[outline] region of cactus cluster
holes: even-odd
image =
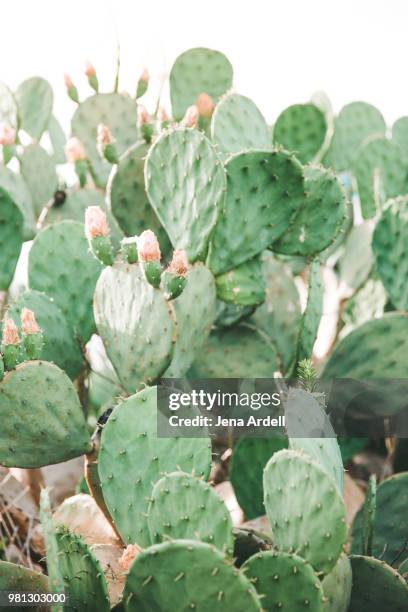
[[[366,501],[351,527],[344,495],[346,456],[371,444],[369,440],[338,441],[328,415],[325,394],[318,391],[318,378],[408,378],[408,118],[403,117],[388,131],[380,111],[365,102],[353,102],[334,115],[327,97],[319,94],[283,110],[271,127],[253,101],[233,90],[233,68],[219,51],[196,47],[177,57],[169,76],[171,112],[159,106],[150,114],[139,101],[150,87],[147,70],[140,76],[134,94],[118,93],[118,78],[112,92],[101,92],[96,69],[88,63],[84,74],[93,93],[84,101],[70,76],[64,75],[67,94],[75,106],[68,140],[53,113],[53,92],[47,81],[36,76],[25,81],[14,92],[0,82],[0,466],[32,470],[84,456],[86,477],[80,488],[92,495],[111,527],[121,552],[120,596],[111,596],[111,576],[86,539],[53,519],[47,488],[41,492],[40,512],[45,555],[35,569],[8,562],[0,550],[0,589],[69,594],[66,610],[122,610],[139,612],[224,611],[356,612],[408,610],[408,464],[403,440],[386,439],[388,475],[395,456],[403,468],[378,484],[373,476],[368,480]],[[160,378],[298,378],[298,383],[283,392],[287,427],[280,438],[243,438],[224,447],[205,432],[201,438],[159,437],[157,407]],[[230,507],[220,498],[213,483],[228,479],[246,520],[263,517],[263,528],[236,527]],[[395,406],[377,402],[357,416],[362,424],[395,416]],[[69,182],[66,163],[75,179]]]

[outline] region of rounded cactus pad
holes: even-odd
[[[325,367],[323,374],[325,378],[353,378],[357,379],[382,378],[406,378],[408,374],[408,368],[406,358],[408,347],[408,316],[398,313],[389,313],[380,318],[365,323],[343,338],[336,346]]]
[[[273,141],[275,145],[281,145],[286,149],[294,153],[299,160],[304,164],[313,160],[320,150],[325,140],[327,129],[327,125],[325,115],[318,107],[311,103],[293,105],[284,110],[277,119],[273,129]]]
[[[7,290],[13,278],[23,241],[23,231],[24,221],[23,216],[17,205],[10,196],[4,189],[0,188],[0,291]]]
[[[128,612],[150,612],[154,610],[195,610],[199,612],[243,612],[260,612],[261,608],[256,591],[244,574],[225,559],[220,551],[208,544],[189,540],[178,540],[152,546],[138,555],[131,568],[125,586],[123,599]]]
[[[248,97],[232,93],[223,97],[217,105],[212,117],[211,130],[211,137],[219,152],[223,157],[249,149],[267,149],[271,147],[271,136],[270,129],[261,113],[256,105]]]
[[[179,472],[174,472],[160,479],[153,488],[148,513],[148,524],[151,541],[157,543],[171,539],[186,539],[197,540],[211,544],[228,555],[232,557],[234,540],[230,515],[224,502],[210,485],[197,477]]]
[[[304,168],[305,181],[304,186],[306,194],[304,204],[288,229],[281,238],[272,245],[272,250],[283,254],[295,256],[312,256],[324,250],[334,243],[342,228],[346,218],[347,208],[347,201],[346,194],[339,180],[332,171],[323,169],[322,167],[309,165]]]
[[[399,146],[405,159],[408,159],[408,117],[404,116],[399,118],[392,126],[392,138]]]
[[[185,375],[195,359],[199,354],[207,339],[216,316],[216,295],[214,278],[209,270],[202,263],[196,263],[188,272],[186,287],[180,296],[172,302],[177,322],[177,335],[171,364],[163,376],[177,378]]]
[[[4,189],[14,201],[21,211],[24,218],[24,227],[23,234],[24,240],[31,240],[35,234],[35,223],[36,223],[31,195],[24,178],[4,165],[0,165],[0,188]]]
[[[287,230],[296,213],[301,209],[304,199],[304,191],[302,167],[296,159],[285,151],[276,150],[272,151],[253,151],[235,155],[229,159],[226,165],[227,177],[227,191],[224,206],[220,215],[212,238],[208,262],[211,270],[217,275],[235,267],[258,254],[275,241]]]
[[[52,113],[53,102],[54,98],[52,89],[48,81],[40,77],[32,77],[22,82],[17,89],[15,96],[18,108],[19,124],[20,129],[22,129],[36,140],[40,140],[41,136],[46,129]]]
[[[377,224],[373,235],[372,246],[376,261],[376,269],[392,303],[396,308],[404,311],[408,311],[408,268],[406,262],[406,254],[408,250],[408,196],[402,196],[390,201],[380,218]]]
[[[261,304],[265,298],[265,281],[263,277],[261,258],[258,256],[254,258],[221,275],[216,278],[217,297],[225,302],[242,306],[255,306]]]
[[[339,558],[335,566],[332,570],[323,580],[322,585],[326,601],[324,609],[325,612],[347,612],[349,606],[352,583],[352,573],[350,561],[346,554],[342,554]]]
[[[111,414],[102,432],[101,447],[98,463],[98,467],[104,499],[118,530],[126,543],[137,543],[143,546],[150,545],[150,540],[147,522],[147,511],[151,492],[154,484],[167,473],[179,470],[207,478],[210,470],[211,462],[211,446],[208,438],[191,439],[187,438],[157,438],[157,387],[150,387],[132,396],[119,404]]]
[[[350,170],[358,149],[361,144],[371,136],[385,136],[386,125],[383,117],[379,110],[367,103],[357,101],[346,105],[342,108],[334,123],[334,132],[330,147],[325,157],[324,161],[326,166],[330,166],[336,171]]]
[[[84,147],[88,158],[91,163],[93,177],[98,187],[105,187],[111,167],[106,161],[101,159],[97,149],[97,128],[99,124],[104,124],[110,129],[118,154],[121,155],[138,141],[138,130],[136,125],[137,117],[137,108],[136,103],[131,97],[115,93],[106,93],[93,95],[80,104],[73,115],[71,124],[72,134],[80,140]]]
[[[375,498],[375,513],[372,538],[372,554],[392,565],[395,561],[397,567],[408,555],[406,551],[400,554],[404,544],[408,539],[408,518],[406,510],[408,502],[408,472],[402,472],[385,480],[377,486]],[[363,509],[356,515],[353,525],[352,551],[356,553],[361,551],[363,539]]]
[[[234,447],[229,470],[230,480],[234,490],[238,502],[244,513],[246,520],[250,520],[265,514],[265,510],[263,500],[264,496],[263,491],[263,471],[265,466],[274,453],[287,447],[289,442],[284,438],[261,438],[257,439],[249,437],[247,438],[240,438]]]
[[[47,577],[43,574],[17,564],[0,560],[0,591],[12,591],[40,593],[48,593],[48,586]]]
[[[408,599],[408,585],[399,573],[393,569],[383,561],[371,557],[359,556],[350,556],[353,577],[350,604],[347,612],[371,612],[375,609],[379,609],[382,612],[406,612]]]
[[[54,363],[69,375],[71,379],[76,378],[84,364],[83,355],[80,346],[75,337],[72,328],[54,301],[45,294],[34,290],[28,290],[20,295],[14,303],[9,307],[7,313],[13,320],[21,331],[21,313],[23,308],[27,308],[34,312],[37,321],[43,332],[44,344],[41,355],[42,359]]]
[[[231,64],[224,54],[218,51],[206,48],[193,48],[178,56],[171,70],[170,77],[170,92],[173,115],[176,120],[182,119],[188,107],[196,103],[199,94],[208,94],[215,104],[219,97],[228,91],[232,85],[233,71]]]
[[[53,197],[58,187],[58,179],[55,164],[53,160],[47,152],[39,144],[31,144],[27,146],[19,157],[21,173],[30,191],[36,217],[38,218],[43,208]]]
[[[216,222],[225,194],[225,173],[213,146],[203,133],[191,128],[171,128],[159,137],[151,148],[147,157],[145,167],[146,186],[149,199],[159,219],[167,233],[174,247],[185,249],[191,262],[204,257],[210,236]]]
[[[98,332],[102,339],[107,353],[124,388],[130,393],[134,393],[141,382],[151,383],[164,373],[172,359],[176,334],[175,320],[170,306],[162,292],[152,287],[145,279],[138,265],[119,264],[104,269],[97,283],[94,298],[94,313]]]
[[[24,363],[5,375],[0,385],[0,412],[2,424],[0,435],[0,464],[12,467],[35,468],[64,461],[88,452],[92,448],[81,406],[74,386],[66,374],[56,366],[47,362],[33,361]]]
[[[272,456],[265,469],[263,483],[265,495],[264,499],[266,511],[272,527],[274,545],[280,550],[298,554],[311,563],[315,570],[326,574],[331,571],[341,553],[347,538],[347,529],[344,502],[334,481],[320,465],[302,452],[291,450],[282,450]]]
[[[73,221],[66,220],[46,227],[36,236],[29,254],[28,276],[30,288],[45,293],[54,300],[77,335],[82,342],[87,342],[95,328],[94,320],[92,314],[92,302],[94,289],[102,267],[89,251],[83,224]]]
[[[303,612],[307,610],[311,612],[324,612],[324,596],[321,582],[310,564],[298,555],[283,552],[267,551],[262,551],[247,560],[242,569],[254,585],[258,593],[262,598],[262,607],[265,612],[273,612],[278,609],[287,609],[291,612]]]

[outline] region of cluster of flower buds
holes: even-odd
[[[21,314],[21,321],[22,343],[20,338],[18,329],[13,319],[7,316],[3,323],[0,365],[0,378],[2,378],[5,368],[8,372],[13,369],[20,363],[26,359],[33,360],[39,359],[43,348],[44,343],[42,331],[38,325],[33,312],[27,308],[23,308]]]

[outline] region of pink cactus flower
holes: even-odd
[[[85,66],[85,74],[88,78],[91,77],[96,76],[96,72],[95,68],[91,62],[90,61],[86,61]]]
[[[86,209],[85,214],[85,233],[88,240],[91,240],[96,237],[101,236],[107,236],[109,233],[109,228],[107,220],[106,215],[102,209],[98,206],[91,206]]]
[[[71,79],[70,75],[66,73],[64,75],[64,80],[65,86],[68,90],[69,89],[73,87],[74,87],[73,81]]]
[[[140,77],[140,80],[145,81],[147,84],[149,81],[150,76],[148,71],[145,67]]]
[[[103,124],[99,124],[97,128],[97,143],[100,148],[104,148],[105,147],[113,142],[113,138],[110,130],[107,126]]]
[[[84,148],[80,140],[75,137],[73,137],[68,140],[64,149],[66,157],[69,163],[73,163],[87,159],[86,158],[86,153]]]
[[[18,345],[20,341],[19,339],[18,330],[14,322],[11,318],[6,318],[4,321],[3,328],[2,341],[3,345]]]
[[[160,106],[158,109],[157,113],[157,117],[160,122],[166,122],[170,120],[169,116],[165,108]]]
[[[129,570],[133,562],[138,555],[142,551],[137,545],[131,544],[127,546],[122,555],[118,560],[118,563],[122,570],[127,573]]]
[[[34,334],[41,332],[41,330],[35,318],[34,312],[27,308],[23,308],[21,314],[22,332],[27,335]]]
[[[209,95],[205,93],[201,93],[197,98],[196,104],[198,109],[199,115],[205,118],[211,118],[213,111],[215,106],[213,100]]]
[[[144,106],[139,104],[137,109],[137,113],[138,121],[137,120],[138,126],[141,126],[150,122],[150,118],[149,114],[147,110]]]
[[[191,105],[193,106],[188,107],[183,118],[181,122],[182,125],[186,127],[195,127],[199,118],[199,113],[198,109],[196,105]]]
[[[188,270],[188,262],[186,254],[184,250],[180,249],[176,249],[173,253],[172,260],[167,270],[167,271],[172,273],[178,276],[186,277]]]
[[[8,125],[4,123],[0,123],[0,145],[6,145],[6,146],[14,144],[16,139],[16,133],[15,129]]]
[[[149,230],[145,230],[139,237],[137,241],[138,247],[138,252],[139,258],[143,263],[160,261],[161,255],[159,243],[153,231]]]

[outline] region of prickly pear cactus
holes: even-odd
[[[293,152],[302,163],[306,163],[312,161],[318,153],[325,141],[327,126],[325,115],[318,107],[311,103],[294,105],[284,110],[277,119],[273,129],[273,141],[275,145],[281,145],[286,149]]]
[[[7,290],[12,280],[23,241],[23,226],[24,222],[22,213],[16,204],[5,190],[0,187],[0,259],[1,263],[0,274],[0,291]]]

